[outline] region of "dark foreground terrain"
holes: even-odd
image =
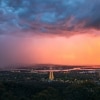
[[[100,100],[100,86],[95,83],[89,82],[84,82],[80,84],[74,83],[70,83],[69,85],[69,83],[53,82],[19,82],[21,83],[13,82],[1,82],[0,85],[0,100]]]
[[[43,74],[25,73],[20,73],[4,72],[0,72],[0,100],[100,100],[100,83],[98,75],[94,74],[77,74],[77,72],[73,73],[65,74],[67,73],[55,73],[55,80],[53,81],[49,81],[48,78],[48,74]]]

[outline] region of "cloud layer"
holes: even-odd
[[[99,12],[100,6],[100,0],[0,0],[0,33],[1,35],[14,34],[12,35],[16,34],[23,33],[23,34],[31,32],[33,34],[45,33],[54,34],[60,34],[64,32],[66,32],[65,34],[69,35],[73,33],[70,32],[77,31],[84,31],[90,29],[94,29],[99,30],[100,26],[100,10]]]

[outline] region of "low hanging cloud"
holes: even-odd
[[[63,33],[63,31],[66,32],[65,35],[69,35],[72,34],[73,31],[79,31],[79,32],[91,29],[99,30],[100,26],[100,10],[99,12],[100,6],[100,0],[0,0],[0,34],[3,35],[10,35],[8,34],[15,35],[19,35],[17,34],[24,35],[25,33],[29,34],[30,32],[33,34],[45,33],[54,34],[59,34],[59,35]]]

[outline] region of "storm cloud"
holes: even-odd
[[[46,33],[53,34],[60,34],[64,31],[68,35],[70,35],[72,31],[83,31],[88,29],[92,29],[99,30],[100,26],[100,0],[0,0],[0,34],[3,35],[7,35],[11,34],[14,35],[19,34],[21,33],[22,35],[26,33],[29,34],[30,31],[33,34]]]

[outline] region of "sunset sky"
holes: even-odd
[[[13,64],[55,64],[74,65],[100,65],[100,0],[0,0],[0,66],[4,65]]]

